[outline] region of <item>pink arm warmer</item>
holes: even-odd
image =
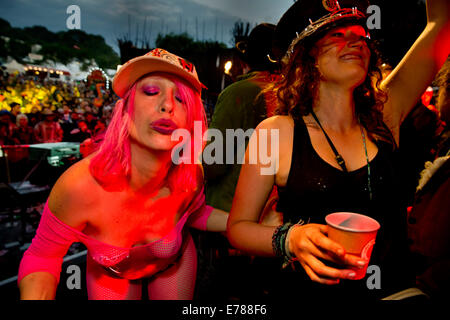
[[[211,213],[214,208],[208,205],[206,205],[205,201],[204,188],[192,201],[190,206],[188,210],[192,212],[190,216],[188,221],[188,225],[194,228],[205,231],[207,226],[207,221]]]
[[[24,254],[19,267],[18,278],[18,283],[27,275],[36,272],[48,272],[54,276],[59,284],[62,261],[67,251],[72,243],[79,241],[75,232],[55,218],[49,211],[47,203],[42,215],[39,226],[30,246]]]

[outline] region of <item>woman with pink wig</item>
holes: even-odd
[[[182,58],[161,49],[155,49],[145,55],[130,60],[120,68],[113,81],[113,89],[121,99],[117,102],[112,119],[98,150],[69,168],[59,179],[52,190],[43,213],[36,235],[21,262],[18,279],[22,299],[54,299],[64,255],[73,242],[82,242],[88,248],[86,280],[89,299],[142,299],[142,278],[148,284],[148,295],[150,299],[192,299],[196,276],[197,253],[187,226],[210,231],[225,231],[228,214],[205,205],[203,190],[203,174],[197,160],[203,146],[203,134],[206,129],[205,115],[200,96],[202,85],[192,64]],[[179,141],[173,138],[178,130],[188,131],[190,138]],[[194,126],[201,129],[201,134],[194,135]]]

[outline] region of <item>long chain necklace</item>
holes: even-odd
[[[338,152],[331,140],[322,126],[320,122],[314,112],[311,109],[311,113],[317,123],[323,132],[329,144],[335,155],[335,158],[337,162],[344,172],[348,172],[347,167],[346,169],[345,161],[341,155]],[[365,134],[362,126],[359,120],[358,121],[361,132],[364,148],[367,165],[368,177],[367,187],[369,192],[369,199],[372,200],[372,194],[371,175],[370,164],[367,150]]]
[[[360,128],[363,142],[366,160],[367,164],[368,178],[368,185],[369,197],[371,201],[372,199],[372,192],[371,179],[371,175],[370,164],[367,150],[366,143],[365,134],[362,126],[360,122],[358,120]]]

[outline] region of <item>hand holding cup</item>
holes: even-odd
[[[356,276],[352,279],[357,280],[365,277],[377,233],[380,226],[377,221],[364,215],[348,212],[338,212],[327,215],[325,219],[329,227],[328,230],[328,237],[342,246],[348,254],[353,255],[366,261],[368,261],[363,268],[351,268],[356,272]]]
[[[357,256],[351,254],[347,254],[345,248],[337,242],[327,237],[330,227],[326,225],[316,224],[307,224],[302,226],[295,225],[289,234],[288,246],[287,248],[296,258],[302,266],[312,281],[330,285],[339,283],[340,279],[353,279],[357,276],[356,270],[367,265],[367,261]],[[347,269],[334,268],[327,265],[326,261],[341,265],[347,266]]]

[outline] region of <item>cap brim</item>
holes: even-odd
[[[157,72],[164,72],[173,74],[185,80],[194,87],[194,89],[200,92],[204,85],[193,76],[168,62],[161,59],[149,56],[144,56],[135,58],[127,64],[121,67],[113,79],[113,84],[112,86],[114,91],[119,97],[123,98],[131,86],[140,78],[148,73]]]

